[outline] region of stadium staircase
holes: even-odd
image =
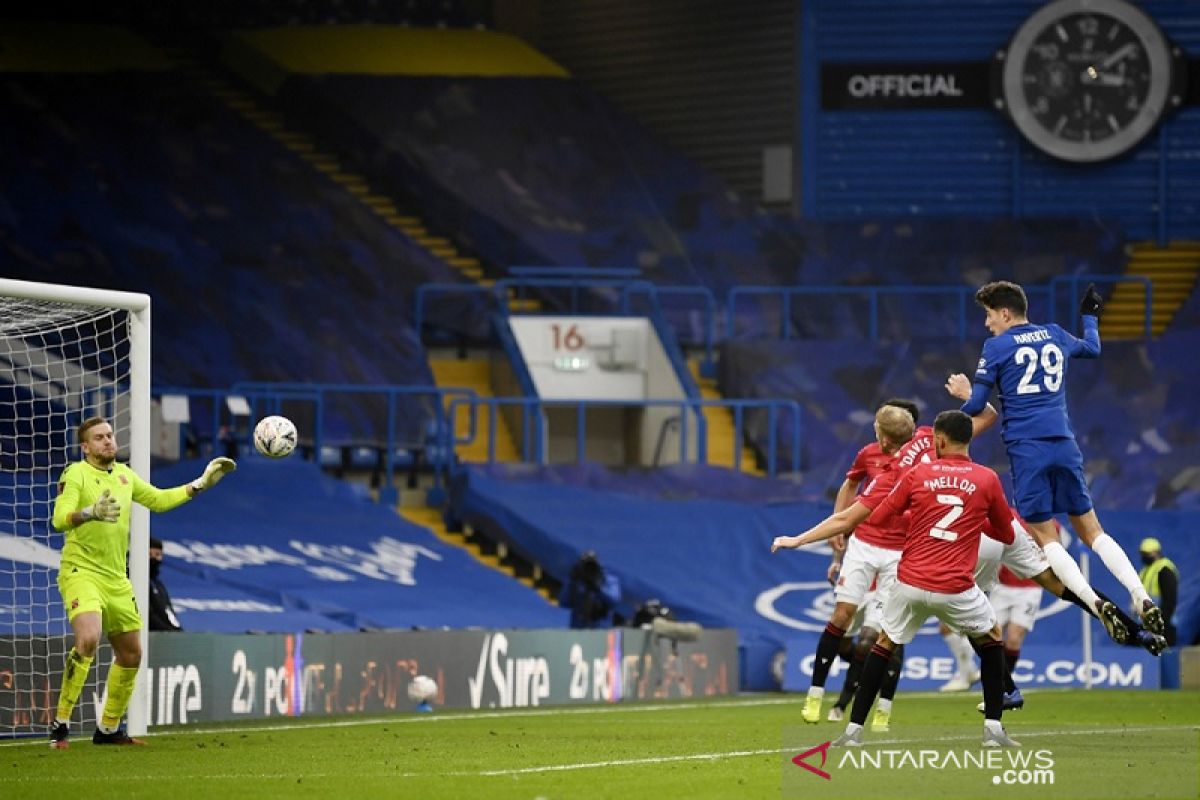
[[[431,231],[429,221],[415,209],[398,207],[394,198],[372,186],[371,177],[346,166],[347,159],[339,159],[337,152],[318,143],[309,132],[290,127],[282,114],[264,107],[257,92],[243,90],[221,76],[217,70],[197,60],[188,49],[160,39],[157,44],[173,63],[199,86],[219,99],[229,108],[307,164],[346,191],[391,227],[451,267],[465,278],[482,286],[493,286],[496,280],[485,276],[484,267],[478,256],[460,251],[454,242]],[[507,299],[509,311],[534,313],[542,310],[542,303],[535,298],[523,297],[510,288]]]
[[[1163,248],[1149,242],[1134,244],[1125,272],[1129,276],[1145,277],[1152,280],[1152,332],[1156,338],[1162,334],[1195,288],[1200,271],[1200,242],[1174,242]],[[1145,292],[1140,284],[1124,283],[1117,285],[1108,303],[1101,321],[1101,331],[1103,339],[1139,339],[1144,336],[1145,314]]]
[[[465,550],[473,559],[486,566],[496,570],[534,590],[550,604],[557,605],[556,598],[539,565],[526,563],[510,555],[507,545],[502,542],[494,542],[476,534],[468,528],[457,534],[446,528],[441,509],[427,506],[400,506],[397,510],[409,522],[424,527],[445,544]]]
[[[289,128],[281,114],[266,108],[250,93],[237,87],[191,55],[187,49],[161,43],[163,52],[182,74],[202,89],[218,99],[228,108],[354,197],[387,224],[456,270],[469,280],[483,283],[483,268],[478,258],[463,253],[448,239],[432,234],[423,218],[415,214],[402,212],[391,198],[372,187],[367,177],[346,168],[334,154],[320,148],[309,134]]]
[[[735,444],[735,425],[732,409],[707,406],[702,409],[707,429],[707,464],[732,468],[735,466],[734,448],[740,444],[741,448],[741,458],[740,471],[760,475],[766,474],[757,465],[755,454],[744,442]],[[688,359],[688,366],[693,378],[700,389],[702,399],[723,399],[722,395],[718,389],[716,379],[711,377],[702,377],[699,358]]]
[[[481,397],[494,397],[491,380],[490,365],[487,360],[430,357],[429,364],[437,386],[445,388],[452,387],[464,387],[472,389]],[[486,409],[480,408],[477,413],[476,434],[472,442],[456,446],[456,454],[461,462],[488,462],[488,435],[490,420]],[[497,414],[496,449],[496,461],[520,461],[520,455],[511,432],[502,414]],[[469,434],[469,409],[461,407],[454,422],[456,438]]]

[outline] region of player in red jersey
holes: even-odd
[[[841,721],[857,687],[863,664],[878,636],[884,597],[878,593],[876,579],[859,605],[839,646],[838,655],[850,663],[841,692],[827,716],[828,721]],[[894,454],[883,451],[877,438],[858,451],[837,494],[834,505],[834,514],[849,507],[857,497],[860,489],[868,485],[891,465]],[[872,723],[872,730],[887,730],[890,723],[890,702],[894,696],[901,672],[903,655],[902,648],[898,648],[888,669],[888,678],[880,691],[881,698],[889,702],[878,704]],[[826,578],[836,588],[841,574],[848,537],[839,535],[829,540],[833,554]],[[889,406],[905,410],[911,417],[915,426],[919,420],[919,408],[913,401],[900,398],[888,398],[878,408]],[[918,427],[913,435],[932,435],[932,428]]]
[[[839,533],[855,533],[847,546],[843,565],[835,587],[836,607],[818,642],[812,680],[801,715],[807,723],[819,722],[825,683],[833,660],[837,657],[844,635],[874,580],[880,597],[886,597],[895,576],[903,539],[903,527],[896,523],[883,527],[863,524],[872,510],[887,494],[894,482],[891,463],[888,468],[882,471],[848,507],[839,511],[849,522]],[[899,408],[885,405],[877,411],[875,423],[876,436],[882,451],[889,455],[894,454],[897,462],[906,453],[906,463],[911,463],[923,452],[932,452],[932,438],[928,436],[913,437],[914,423],[908,412]]]
[[[1014,538],[1013,518],[996,472],[970,461],[968,450],[972,434],[972,419],[958,410],[939,413],[934,426],[934,445],[939,460],[917,463],[903,472],[886,498],[877,506],[868,520],[877,525],[889,525],[909,514],[905,539],[895,584],[885,602],[882,633],[865,665],[851,717],[844,734],[832,743],[836,746],[861,746],[863,726],[895,645],[909,642],[930,614],[971,637],[980,646],[985,704],[984,747],[1018,747],[1001,726],[1004,662],[1002,644],[994,610],[973,579],[979,539],[983,530],[1008,545]],[[797,537],[776,537],[771,550],[804,546],[844,532],[849,510],[831,517]]]

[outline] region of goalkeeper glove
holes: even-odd
[[[231,459],[224,457],[220,457],[211,460],[200,477],[192,481],[190,485],[195,493],[201,492],[215,485],[228,473],[236,469],[236,463]]]
[[[1087,315],[1099,317],[1103,309],[1103,299],[1096,289],[1094,283],[1088,286],[1081,301],[1080,310],[1081,315]]]
[[[84,522],[95,520],[106,522],[116,522],[119,518],[121,509],[118,501],[111,495],[110,491],[106,489],[93,505],[80,510]]]

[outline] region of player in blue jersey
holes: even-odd
[[[1003,415],[1002,436],[1010,461],[1016,507],[1047,557],[1053,570],[1068,588],[1094,608],[1112,632],[1114,607],[1097,596],[1058,539],[1052,515],[1065,512],[1081,539],[1100,556],[1108,569],[1129,591],[1146,629],[1161,636],[1166,622],[1149,596],[1126,554],[1101,527],[1085,482],[1082,457],[1069,422],[1066,404],[1066,379],[1070,358],[1096,358],[1102,351],[1097,324],[1103,301],[1093,285],[1088,286],[1080,305],[1084,334],[1081,340],[1054,324],[1036,325],[1027,320],[1028,299],[1019,284],[999,280],[979,288],[974,300],[986,310],[985,325],[994,336],[984,343],[971,392],[961,410],[972,416],[993,415],[986,403],[993,388],[998,388]]]

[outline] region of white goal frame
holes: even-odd
[[[0,278],[0,295],[33,300],[55,301],[93,307],[121,309],[129,312],[129,403],[130,417],[129,440],[130,467],[145,480],[150,480],[151,409],[151,346],[151,299],[148,294],[7,279]],[[148,682],[145,674],[149,663],[148,628],[148,588],[149,510],[134,503],[131,510],[129,555],[130,575],[138,608],[144,619],[140,635],[143,657],[128,711],[128,733],[134,736],[146,734],[150,716]]]

